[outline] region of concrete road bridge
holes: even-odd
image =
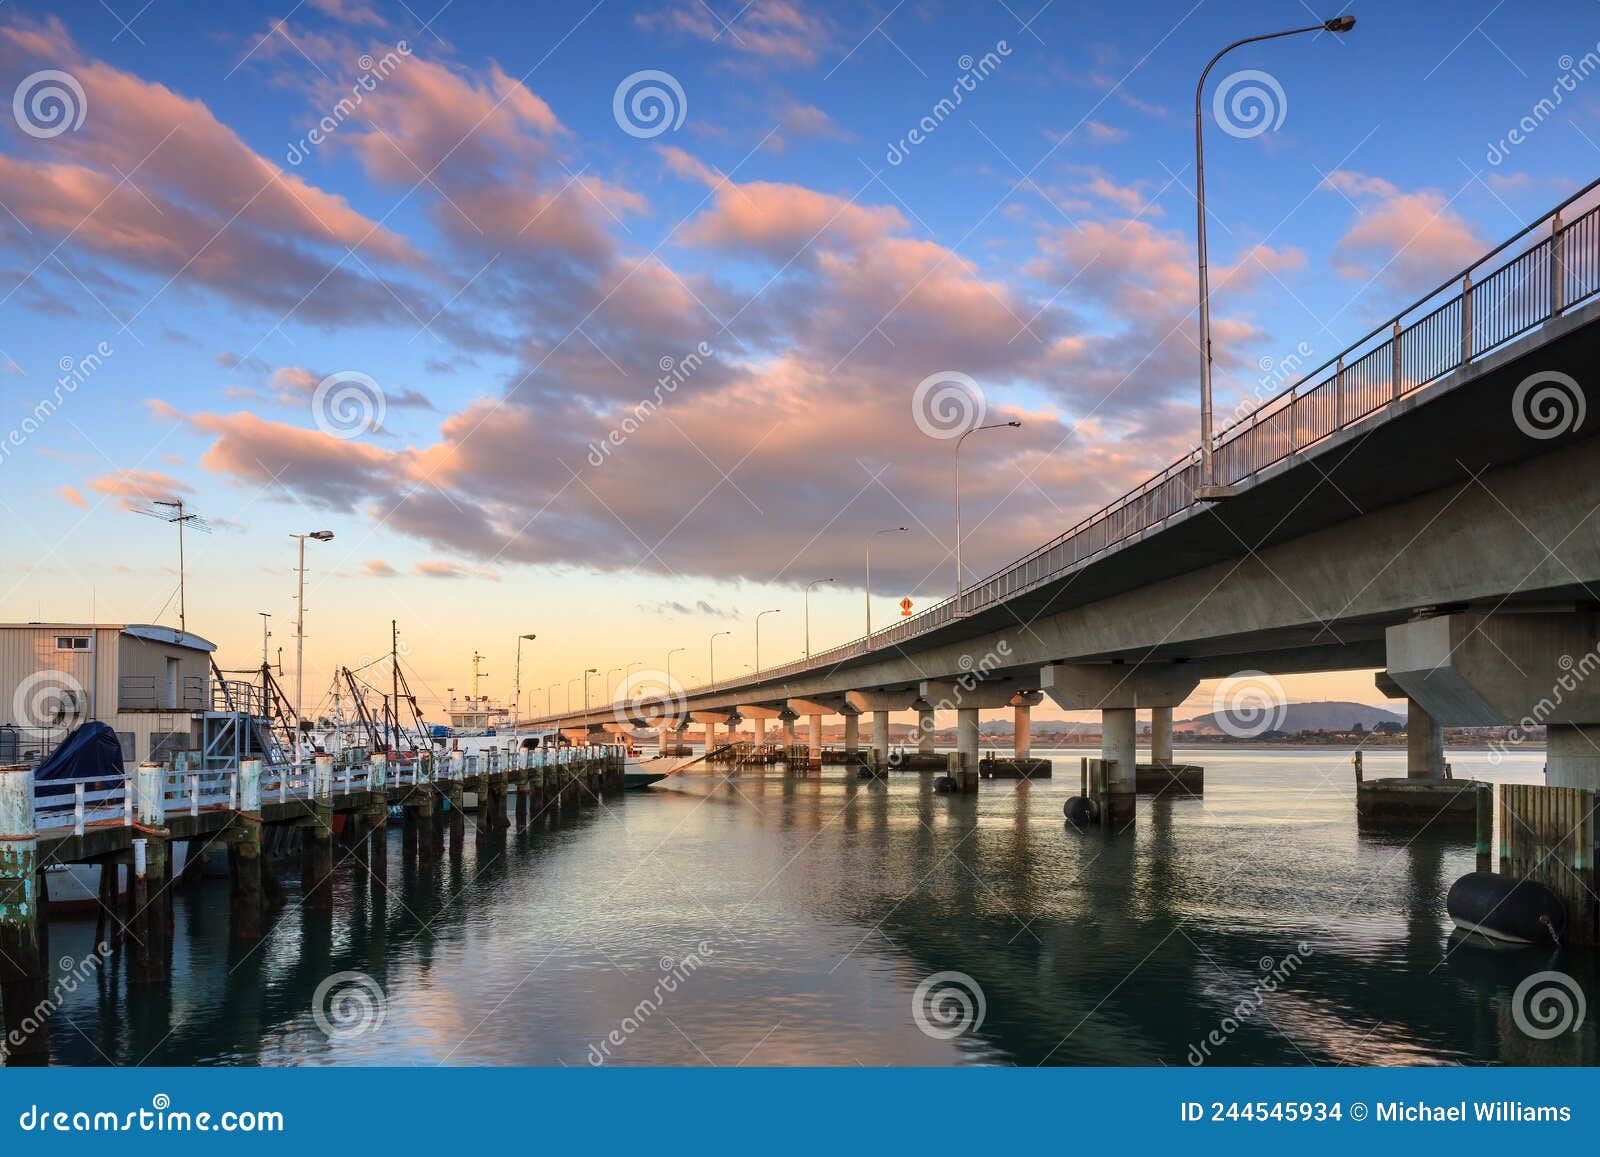
[[[1600,789],[1600,680],[1585,681],[1600,663],[1600,455],[1585,398],[1600,377],[1600,218],[1594,183],[1215,437],[1216,480],[1232,494],[1204,502],[1198,449],[1044,545],[951,598],[887,629],[799,660],[671,695],[669,724],[736,727],[741,720],[776,720],[791,745],[797,719],[808,717],[813,748],[824,716],[843,715],[846,748],[859,747],[859,716],[873,714],[873,745],[885,754],[890,713],[916,711],[930,752],[933,709],[956,710],[959,757],[951,769],[961,791],[977,788],[978,711],[1012,706],[1019,752],[1026,755],[1028,710],[1047,696],[1064,709],[1101,711],[1107,799],[1114,814],[1133,816],[1136,712],[1150,711],[1154,760],[1170,759],[1172,711],[1204,680],[1250,671],[1280,674],[1378,667],[1380,687],[1408,701],[1411,777],[1442,778],[1441,725],[1499,723],[1548,726],[1548,783]],[[536,721],[575,734],[660,721],[662,702],[613,702]]]

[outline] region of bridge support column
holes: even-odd
[[[1407,775],[1408,779],[1444,780],[1444,760],[1443,727],[1417,701],[1407,698]]]
[[[851,712],[844,715],[844,749],[847,755],[857,752],[860,746],[859,737],[859,714]]]
[[[873,715],[873,745],[876,765],[880,772],[888,767],[889,755],[889,730],[890,712],[886,710],[874,710]]]
[[[808,741],[810,758],[813,763],[817,763],[820,759],[822,748],[822,717],[819,713],[808,716]]]
[[[954,776],[957,792],[977,792],[979,782],[979,710],[974,707],[958,707],[957,712],[957,745],[961,766]]]
[[[931,704],[918,707],[918,753],[924,755],[935,755],[935,741],[936,721],[935,712]]]
[[[1107,708],[1102,711],[1102,760],[1108,763],[1103,821],[1112,831],[1120,831],[1132,824],[1136,814],[1137,749],[1136,744],[1136,710],[1132,708]]]
[[[1014,740],[1013,738],[1014,758],[1020,760],[1030,758],[1031,748],[1031,705],[1021,704],[1013,706]]]
[[[798,717],[793,712],[785,711],[781,718],[781,727],[782,743],[786,749],[796,746],[796,731],[795,724]]]
[[[1151,763],[1159,765],[1171,764],[1173,760],[1172,733],[1173,729],[1173,708],[1169,706],[1159,706],[1151,708]]]

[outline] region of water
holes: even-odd
[[[1547,949],[1501,954],[1451,945],[1443,898],[1452,880],[1475,867],[1470,834],[1389,835],[1357,829],[1347,753],[1205,749],[1189,754],[1207,767],[1204,801],[1141,802],[1136,834],[1117,839],[1065,829],[1060,804],[1076,788],[1079,751],[1053,752],[1058,779],[1031,785],[986,781],[978,798],[934,795],[930,776],[899,774],[887,785],[846,779],[837,767],[813,777],[688,775],[580,815],[447,858],[422,879],[402,869],[398,831],[391,834],[387,915],[376,918],[362,868],[342,863],[333,917],[302,914],[295,897],[253,950],[229,946],[226,882],[209,882],[177,899],[172,986],[130,991],[114,968],[77,987],[51,1025],[52,1062],[66,1064],[648,1065],[1263,1064],[1595,1063],[1594,1024],[1545,1042],[1519,1031],[1509,1009],[1517,982],[1544,968],[1576,974],[1591,1010],[1600,995],[1590,963]],[[916,986],[938,973],[959,1027],[961,993],[982,1022],[952,1038],[923,1031],[912,1011]],[[1538,781],[1542,757],[1518,754],[1499,764],[1452,751],[1456,776]],[[54,923],[51,954],[75,958],[91,951],[93,924]],[[353,1032],[328,1036],[314,1011],[321,984],[324,1007],[342,989]],[[1403,751],[1369,753],[1367,775],[1403,774]],[[1281,980],[1241,1015],[1241,1003],[1274,971]],[[370,992],[339,972],[371,976],[382,1004],[362,1004]]]

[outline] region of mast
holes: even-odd
[[[399,687],[397,620],[391,620],[392,693],[393,711],[390,738],[390,751],[398,751]]]

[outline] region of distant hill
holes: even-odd
[[[1315,702],[1287,704],[1282,719],[1273,729],[1290,734],[1302,731],[1351,731],[1358,725],[1367,730],[1382,722],[1404,725],[1405,716],[1382,708],[1359,703],[1342,701]],[[1257,718],[1242,719],[1236,726],[1224,726],[1225,719],[1214,713],[1175,723],[1175,729],[1198,732],[1227,733],[1254,732],[1262,729]]]

